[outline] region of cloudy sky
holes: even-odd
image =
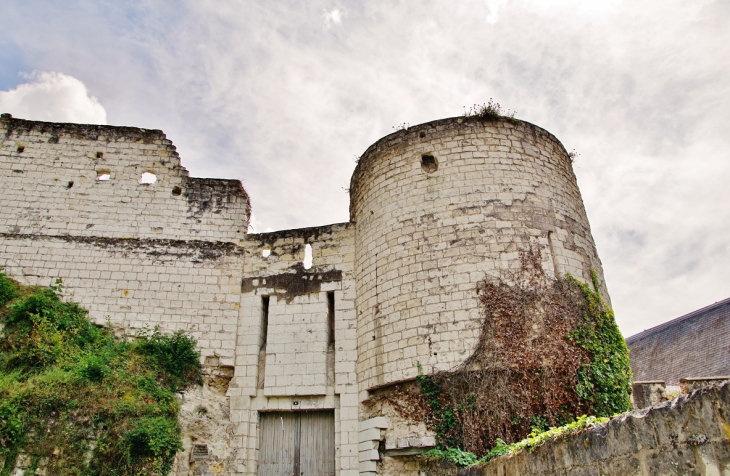
[[[0,4],[0,110],[27,119],[115,124],[161,129],[173,140],[192,175],[241,179],[252,198],[255,232],[348,221],[348,187],[356,156],[400,124],[414,124],[462,114],[464,107],[494,99],[523,119],[546,128],[579,154],[575,167],[621,330],[626,336],[730,296],[730,0],[501,0],[301,1],[3,0]]]

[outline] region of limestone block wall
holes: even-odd
[[[544,475],[567,474],[643,476],[654,475],[722,475],[730,473],[730,440],[728,420],[730,413],[730,386],[727,382],[722,385],[707,387],[665,403],[619,416],[600,426],[560,440],[548,442],[530,452],[520,451],[512,456],[497,458],[484,465],[463,470],[439,471],[427,470],[418,474],[435,475],[485,476],[490,475]]]
[[[48,286],[61,278],[65,296],[86,308],[94,321],[103,325],[108,322],[114,328],[133,334],[139,329],[159,327],[166,332],[184,330],[196,338],[203,357],[218,357],[222,365],[233,366],[239,310],[240,286],[239,276],[242,265],[242,250],[232,243],[210,243],[195,241],[151,240],[9,234],[1,234],[0,239],[0,266],[10,276],[26,284]]]
[[[260,412],[283,410],[289,411],[334,409],[338,475],[358,474],[358,407],[356,373],[356,329],[354,264],[354,229],[349,223],[321,227],[248,235],[243,245],[245,255],[241,286],[241,301],[235,373],[228,393],[231,398],[231,419],[236,425],[235,435],[241,448],[238,470],[243,474],[257,474]],[[304,263],[307,245],[311,246],[312,258],[311,267],[307,268]]]
[[[182,166],[175,148],[161,131],[126,127],[38,122],[11,118],[4,115],[0,120],[0,186],[4,194],[0,215],[0,233],[93,236],[112,238],[150,238],[221,241],[238,241],[246,234],[250,210],[248,198],[239,180],[201,179],[188,177],[188,171]],[[153,173],[158,181],[151,184],[139,183],[143,173]],[[98,180],[106,174],[109,180]]]
[[[351,220],[356,223],[355,260],[358,319],[358,379],[365,390],[416,377],[418,361],[426,372],[450,368],[469,356],[478,334],[479,311],[475,292],[476,284],[488,275],[499,276],[520,267],[519,251],[539,247],[547,275],[570,273],[587,282],[592,268],[604,280],[569,156],[558,140],[543,129],[521,121],[486,121],[461,117],[427,123],[386,136],[368,149],[360,160],[351,180]]]

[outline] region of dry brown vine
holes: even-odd
[[[521,254],[521,270],[507,279],[489,279],[477,284],[478,298],[483,311],[480,337],[472,355],[456,368],[421,377],[421,392],[400,384],[382,395],[402,417],[423,422],[438,435],[442,446],[457,447],[482,456],[494,446],[497,437],[509,443],[525,438],[533,426],[543,427],[561,424],[590,410],[590,406],[579,398],[576,392],[578,369],[589,360],[589,354],[568,338],[585,314],[587,304],[579,288],[568,278],[554,278],[546,276],[542,268],[540,250],[530,250]]]

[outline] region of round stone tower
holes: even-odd
[[[603,284],[603,274],[569,156],[562,144],[550,133],[525,121],[509,120],[483,121],[473,117],[458,117],[426,123],[393,133],[371,146],[360,159],[351,181],[350,220],[356,223],[356,265],[358,325],[358,378],[364,391],[416,377],[419,363],[425,373],[452,368],[470,355],[479,335],[480,312],[476,291],[478,281],[520,268],[520,251],[539,248],[546,276],[568,273],[589,283],[592,268]],[[605,287],[600,291],[608,301]]]

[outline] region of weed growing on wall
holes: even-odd
[[[630,388],[632,377],[629,365],[628,350],[615,322],[612,311],[605,306],[598,291],[598,283],[594,272],[594,289],[572,277],[548,278],[542,271],[540,251],[529,251],[521,255],[522,271],[508,280],[488,280],[479,284],[478,294],[483,314],[481,333],[473,354],[454,370],[419,376],[420,395],[413,402],[429,409],[425,423],[436,435],[441,449],[458,449],[485,456],[500,440],[510,443],[521,440],[527,435],[571,422],[579,415],[609,416],[631,409]]]
[[[464,108],[464,117],[474,117],[483,121],[495,121],[501,119],[505,119],[511,121],[516,121],[515,116],[517,112],[508,110],[503,111],[501,105],[490,98],[489,103],[479,104],[475,104],[468,109]]]
[[[165,474],[170,472],[174,456],[182,447],[177,418],[179,406],[175,391],[200,380],[200,363],[194,340],[185,334],[164,335],[156,330],[132,341],[122,340],[90,322],[84,309],[75,304],[62,302],[53,289],[25,289],[0,274],[0,290],[15,289],[14,298],[0,305],[0,321],[4,327],[0,339],[0,475],[11,474],[20,454],[29,466],[26,475],[41,467],[49,474],[110,475]]]

